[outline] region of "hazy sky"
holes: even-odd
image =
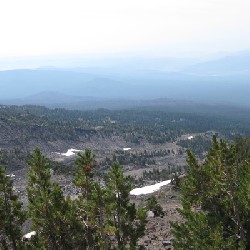
[[[80,53],[84,54],[124,54],[169,55],[182,55],[190,53],[216,53],[220,51],[227,51],[231,52],[250,49],[250,0],[244,0],[0,0],[0,58],[21,56]]]

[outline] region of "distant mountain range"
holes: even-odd
[[[182,100],[190,100],[198,102],[210,102],[234,104],[250,106],[250,53],[246,52],[219,58],[214,60],[199,62],[192,60],[172,59],[173,67],[171,68],[171,59],[138,59],[123,61],[116,61],[116,64],[106,64],[109,66],[82,68],[47,68],[0,71],[0,103],[17,104],[40,104],[50,106],[51,104],[61,106],[73,105],[76,108],[78,104],[83,107],[84,103],[88,106],[96,107],[115,100],[121,103],[127,103],[129,99],[138,104],[141,100],[164,98]]]
[[[228,75],[250,75],[250,52],[244,52],[246,53],[241,53],[224,57],[214,60],[196,64],[186,68],[184,71],[187,73],[197,74],[202,75],[210,75],[214,76],[219,75],[223,76]]]

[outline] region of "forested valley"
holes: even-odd
[[[58,109],[50,109],[40,106],[11,106],[1,105],[0,113],[0,249],[227,249],[248,249],[250,245],[250,120],[247,110],[231,114],[229,109],[223,109],[215,115],[201,109],[199,112],[179,112],[163,107],[138,108],[127,110],[108,110],[104,109],[85,111]],[[152,185],[167,180],[172,182],[155,192],[141,195],[130,195],[133,189]]]

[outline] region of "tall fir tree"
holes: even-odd
[[[32,223],[32,229],[36,231],[38,235],[39,243],[43,245],[45,249],[58,250],[65,249],[84,249],[86,246],[86,241],[84,237],[85,228],[78,217],[76,215],[76,206],[68,197],[66,200],[59,185],[51,182],[50,177],[50,168],[47,160],[38,148],[33,151],[31,159],[28,163],[30,167],[29,171],[28,188],[27,188],[29,204],[29,212]]]
[[[85,237],[87,242],[86,249],[100,249],[100,239],[97,230],[96,220],[94,210],[95,212],[93,196],[93,192],[96,186],[93,179],[94,175],[93,171],[96,166],[95,156],[93,152],[87,147],[83,153],[79,153],[75,163],[76,163],[77,169],[76,174],[74,179],[74,183],[80,190],[80,194],[76,202],[77,204],[77,213],[86,228],[86,233]]]
[[[119,163],[116,162],[111,165],[111,168],[106,177],[105,182],[107,188],[108,194],[108,205],[111,212],[111,216],[109,220],[109,224],[114,228],[116,242],[116,246],[120,249],[135,249],[138,239],[145,234],[144,233],[146,222],[146,211],[143,209],[137,209],[134,203],[130,203],[129,194],[132,189],[131,182],[128,176],[124,175],[122,167]]]
[[[112,229],[108,224],[108,219],[110,215],[110,211],[108,205],[108,193],[105,187],[101,186],[98,182],[95,182],[92,187],[92,191],[90,197],[88,201],[87,208],[89,221],[89,225],[94,229],[95,237],[95,243],[96,249],[109,250],[111,246],[110,232],[111,233],[112,233]]]
[[[85,153],[78,153],[78,156],[76,160],[77,171],[75,176],[74,183],[76,186],[80,188],[81,192],[81,196],[84,200],[88,201],[92,188],[93,182],[93,175],[94,177],[93,171],[96,166],[95,155],[89,148],[86,148],[84,152]]]
[[[22,209],[22,203],[18,200],[18,196],[13,192],[13,184],[10,176],[7,176],[3,167],[0,167],[0,249],[6,250],[9,249],[19,250],[23,247],[21,239],[22,237],[22,233],[21,228],[26,219],[26,213]]]
[[[204,163],[199,164],[192,152],[188,151],[188,156],[187,161],[189,166],[187,175],[181,186],[183,209],[179,212],[185,218],[185,223],[173,223],[173,232],[176,238],[174,242],[175,249],[221,249],[250,249],[250,163],[249,158],[242,157],[237,144],[229,144],[222,140],[218,141],[214,136],[211,148]]]

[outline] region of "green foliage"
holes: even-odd
[[[203,164],[199,164],[193,154],[189,150],[187,162],[189,167],[187,175],[181,186],[183,201],[183,210],[179,210],[186,222],[181,224],[173,223],[174,228],[173,232],[176,238],[174,245],[176,249],[249,249],[250,245],[250,166],[249,158],[245,157],[238,157],[242,154],[239,150],[239,143],[228,145],[224,140],[217,141],[214,136],[211,148],[209,152],[206,160]]]
[[[88,222],[89,227],[92,228],[92,232],[95,234],[94,237],[94,245],[96,249],[103,249],[107,250],[110,249],[111,244],[111,240],[109,236],[113,231],[112,230],[108,223],[108,218],[110,214],[110,210],[107,208],[109,208],[107,204],[108,200],[108,194],[106,189],[101,187],[100,183],[95,182],[92,187],[93,188],[90,195],[90,199],[88,200],[86,214],[87,214]]]
[[[88,201],[91,190],[91,187],[93,183],[93,179],[94,173],[93,175],[93,170],[96,166],[95,160],[95,156],[91,150],[87,148],[84,153],[78,153],[78,157],[76,160],[77,170],[74,181],[74,184],[81,189],[81,194],[83,199],[87,199],[85,200]]]
[[[117,245],[119,249],[127,249],[126,247],[130,246],[130,249],[135,249],[136,243],[140,237],[144,235],[144,233],[146,222],[146,211],[142,209],[136,209],[135,204],[129,202],[129,194],[132,189],[129,177],[124,175],[122,167],[119,163],[116,162],[111,165],[111,168],[106,177],[105,181],[108,193],[108,205],[112,215],[109,220],[110,225],[114,228],[115,232],[115,237]]]
[[[105,179],[105,185],[94,180],[94,175],[93,171],[96,165],[95,156],[90,149],[86,149],[84,153],[78,155],[76,162],[77,168],[77,172],[74,181],[75,185],[81,190],[81,195],[77,198],[78,210],[78,216],[80,216],[86,226],[87,249],[116,249],[117,247],[120,249],[125,249],[130,245],[130,249],[134,249],[138,240],[144,233],[146,220],[146,214],[144,210],[135,208],[135,204],[131,204],[129,200],[129,194],[132,188],[129,177],[126,177],[123,172],[122,167],[117,163],[112,164],[110,170]]]
[[[245,138],[239,137],[235,139],[236,150],[238,161],[249,160],[250,160],[250,138],[248,137]]]
[[[31,159],[28,163],[30,167],[29,172],[28,188],[29,212],[32,222],[32,228],[38,233],[39,243],[43,245],[45,249],[81,249],[86,246],[85,239],[81,236],[84,232],[84,228],[79,218],[75,216],[76,212],[76,206],[69,198],[65,200],[61,189],[58,184],[52,183],[50,179],[50,170],[47,159],[44,157],[39,149],[35,149]]]
[[[183,224],[174,224],[174,234],[176,238],[174,245],[175,249],[194,249],[198,250],[199,249],[206,250],[239,249],[238,247],[233,246],[233,239],[229,238],[225,239],[223,235],[223,225],[220,221],[214,220],[216,219],[210,217],[207,213],[203,212],[193,212],[184,210],[180,212],[187,221],[187,222]]]
[[[94,182],[93,178],[94,176],[93,171],[96,166],[95,156],[91,150],[87,148],[83,153],[79,153],[76,162],[77,170],[74,181],[74,184],[80,189],[81,193],[76,202],[78,207],[77,214],[81,219],[84,223],[86,227],[86,232],[85,234],[87,246],[86,244],[87,249],[99,249],[105,242],[104,238],[105,236],[103,231],[104,223],[104,213],[103,208],[105,207],[104,196],[105,194],[100,187],[99,184]]]
[[[0,167],[0,248],[5,250],[10,249],[18,250],[22,248],[22,244],[21,240],[22,234],[21,228],[26,218],[26,213],[22,209],[22,203],[18,200],[18,196],[13,192],[13,186],[10,177],[5,174],[5,169],[2,167]]]

